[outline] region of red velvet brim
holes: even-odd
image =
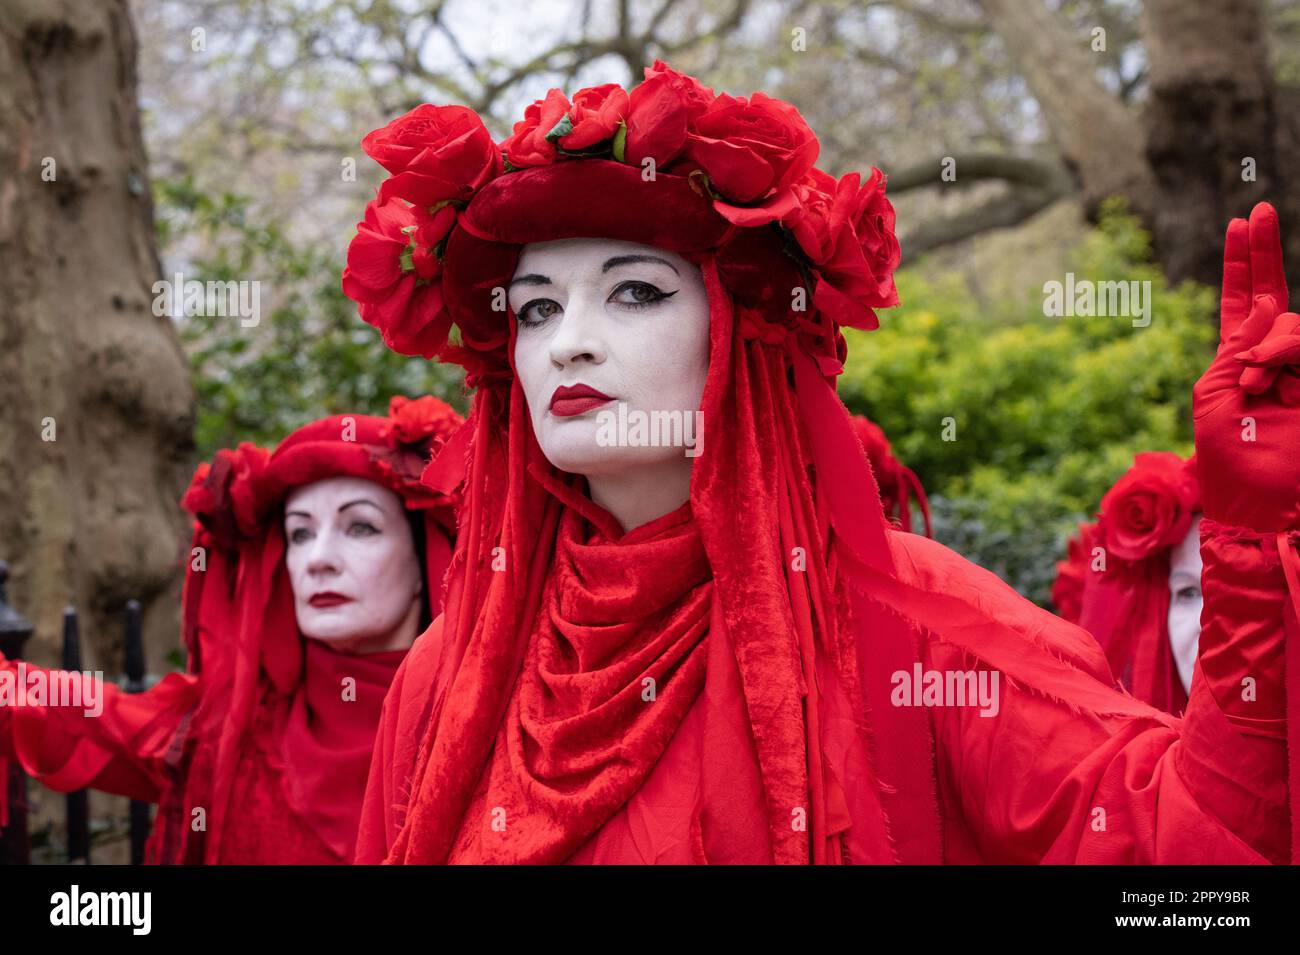
[[[407,508],[428,507],[427,495],[421,493],[417,499],[411,499],[408,486],[396,476],[377,466],[374,456],[375,449],[387,449],[390,443],[382,436],[390,421],[382,417],[356,414],[331,416],[309,424],[289,435],[280,445],[270,459],[264,479],[259,482],[259,508],[264,514],[284,500],[291,489],[331,477],[350,476],[373,481],[391,489],[402,497]]]

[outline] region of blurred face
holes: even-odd
[[[685,474],[688,488],[691,459],[687,442],[698,438],[698,412],[708,369],[709,306],[700,269],[675,253],[633,243],[601,239],[568,239],[525,245],[509,290],[509,301],[518,323],[514,360],[538,441],[549,461],[562,470],[592,476],[612,476],[662,467]],[[651,442],[649,432],[633,430],[638,420],[663,434],[672,430],[675,413],[678,440]],[[620,430],[618,416],[630,424]]]
[[[421,580],[418,558],[402,501],[394,492],[366,479],[340,476],[295,488],[287,498],[285,509],[286,563],[293,590],[297,622],[302,634],[344,652],[365,653],[408,648],[413,643],[419,623]]]
[[[1200,619],[1203,602],[1201,588],[1202,562],[1199,549],[1199,530],[1201,518],[1196,516],[1185,538],[1172,549],[1169,579],[1170,601],[1168,616],[1168,628],[1171,648],[1184,690],[1189,690],[1196,657],[1201,627]]]

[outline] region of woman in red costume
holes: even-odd
[[[918,477],[894,455],[890,443],[879,425],[862,415],[852,415],[850,420],[855,434],[867,455],[880,495],[884,514],[888,520],[896,520],[903,530],[912,531],[912,516],[911,509],[913,497],[921,510],[927,538],[933,536],[928,500]]]
[[[160,804],[146,857],[157,863],[345,863],[351,861],[368,765],[383,696],[411,644],[439,607],[439,589],[454,539],[454,499],[431,491],[418,481],[421,469],[462,419],[440,400],[393,398],[389,418],[341,414],[306,425],[283,440],[273,454],[247,443],[200,466],[182,504],[197,519],[183,599],[189,673],[169,675],[144,694],[131,696],[105,686],[102,715],[57,705],[0,708],[0,754],[18,758],[28,773],[50,788],[69,792],[86,786]],[[13,674],[26,664],[6,663],[2,666]]]
[[[408,655],[386,699],[358,837],[357,861],[407,863],[1269,862],[1290,859],[1284,631],[1293,632],[1298,498],[1300,413],[1278,393],[1295,389],[1300,317],[1286,312],[1276,217],[1267,206],[1229,227],[1221,352],[1197,388],[1197,436],[1204,489],[1205,624],[1200,667],[1183,720],[1119,693],[1096,641],[935,542],[887,527],[867,462],[833,386],[846,352],[840,326],[874,327],[874,309],[896,304],[897,243],[880,173],[834,179],[814,168],[818,142],[793,107],[760,94],[736,99],[657,63],[630,93],[614,85],[546,95],[499,146],[469,109],[425,105],[366,137],[362,146],[390,172],[351,246],[343,286],[396,350],[461,362],[475,391],[469,422],[425,477],[435,491],[452,488],[466,459],[462,518],[442,615]],[[1244,446],[1238,436],[1244,414],[1257,421],[1258,442]],[[675,449],[654,426],[675,419],[683,424]]]
[[[1105,651],[1110,668],[1121,684],[1141,700],[1170,713],[1181,714],[1187,706],[1197,652],[1202,607],[1199,496],[1194,459],[1185,460],[1168,451],[1137,454],[1134,464],[1102,498],[1098,522],[1084,525],[1068,545],[1067,559],[1060,562],[1052,596],[1060,615],[1091,633]]]

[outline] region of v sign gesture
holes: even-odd
[[[1204,603],[1199,667],[1224,715],[1243,735],[1289,742],[1288,797],[1292,817],[1291,860],[1300,859],[1300,743],[1296,738],[1300,727],[1300,560],[1295,551],[1300,529],[1300,315],[1289,311],[1278,221],[1274,207],[1261,202],[1247,220],[1234,219],[1228,227],[1225,244],[1220,343],[1215,359],[1193,389],[1197,463],[1205,517],[1201,531]],[[1278,744],[1275,759],[1280,763],[1284,752]]]
[[[1203,485],[1205,515],[1212,520],[1261,532],[1300,528],[1300,315],[1287,311],[1287,294],[1277,214],[1269,204],[1259,204],[1248,221],[1236,218],[1228,227],[1225,244],[1220,345],[1214,361],[1193,390],[1198,465]]]

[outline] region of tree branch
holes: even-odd
[[[1050,190],[1025,188],[1011,190],[1008,194],[996,197],[980,205],[945,218],[927,220],[902,239],[903,263],[908,264],[924,253],[969,239],[995,229],[1016,226],[1059,200],[1062,196]]]
[[[1154,184],[1143,156],[1144,132],[1137,116],[1099,82],[1096,73],[1098,58],[1089,52],[1086,38],[1077,34],[1041,0],[978,0],[1027,83],[1067,163],[1078,171],[1086,204],[1091,212],[1106,196],[1121,194],[1146,218]]]
[[[893,171],[888,170],[888,193],[897,194],[929,186],[962,188],[979,181],[1002,180],[1022,186],[1050,192],[1057,198],[1075,192],[1077,187],[1069,172],[1060,164],[1040,159],[990,153],[968,153],[936,158]],[[941,177],[944,159],[954,159],[955,179],[946,183]]]

